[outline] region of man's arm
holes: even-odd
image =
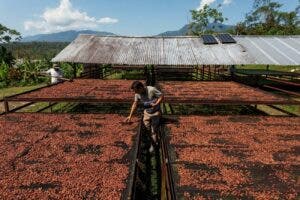
[[[153,92],[153,96],[157,97],[158,98],[156,102],[151,104],[152,107],[154,107],[160,104],[161,104],[164,99],[164,97],[163,93],[154,87],[153,87],[151,92]]]
[[[51,75],[52,70],[50,69],[46,71],[41,71],[40,74]]]
[[[131,108],[130,115],[127,117],[126,122],[130,122],[132,117],[138,106],[138,102],[137,101],[133,101],[135,102],[133,103]]]
[[[164,99],[164,95],[162,94],[161,94],[157,101],[155,102],[157,103],[152,103],[151,106],[154,107],[160,104],[160,102],[161,104]]]

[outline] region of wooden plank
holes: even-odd
[[[264,85],[263,87],[274,90],[278,91],[291,95],[295,96],[300,97],[300,93],[289,91],[275,87],[267,85]]]
[[[284,84],[293,86],[300,87],[300,83],[296,83],[289,81],[278,79],[279,78],[268,77],[267,80],[268,80]]]

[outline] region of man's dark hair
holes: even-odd
[[[144,88],[144,84],[142,82],[138,81],[134,81],[131,86],[132,91],[133,90],[135,90],[139,89]]]

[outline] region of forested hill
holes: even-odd
[[[226,32],[234,28],[236,26],[222,24],[220,23],[211,23],[205,28],[208,30],[213,30],[215,32]],[[186,25],[181,28],[181,29],[173,31],[168,31],[157,35],[160,36],[184,36],[188,34],[189,30],[189,25]]]
[[[6,47],[13,55],[16,59],[26,58],[36,60],[38,60],[46,58],[51,59],[67,46],[70,42],[25,42],[27,43],[13,42],[15,43],[4,44],[0,44]]]
[[[106,32],[102,32],[89,30],[77,31],[72,30],[70,31],[60,32],[56,33],[46,34],[41,34],[32,36],[24,37],[22,40],[22,42],[70,42],[74,40],[79,34],[93,34],[101,36],[114,35],[115,35],[114,33]]]
[[[79,34],[93,34],[101,36],[105,36],[116,35],[116,34],[109,32],[101,32],[89,30],[80,31],[76,31],[72,30],[73,31],[68,31],[55,33],[47,34],[42,34],[31,36],[25,37],[20,41],[23,42],[70,42],[74,40]],[[156,36],[183,36],[188,34],[189,29],[189,25],[184,25],[181,29],[173,31],[169,31],[162,33],[161,33]],[[234,26],[221,24],[222,23],[212,23],[207,26],[207,30],[213,30],[216,32],[225,32],[233,28],[234,28]]]

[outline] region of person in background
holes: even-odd
[[[63,77],[63,74],[58,64],[53,64],[53,67],[45,72],[45,74],[50,75],[51,79],[51,84],[55,84],[61,82]]]
[[[134,81],[131,87],[135,94],[134,99],[134,103],[133,103],[131,108],[130,115],[127,117],[126,122],[130,122],[132,117],[134,113],[138,107],[139,104],[143,105],[144,114],[143,118],[143,122],[148,131],[151,133],[151,138],[152,140],[149,151],[152,152],[154,151],[154,146],[157,146],[157,136],[160,124],[161,113],[161,109],[160,104],[162,103],[164,96],[161,92],[154,87],[150,86],[144,86],[144,84],[139,81]]]

